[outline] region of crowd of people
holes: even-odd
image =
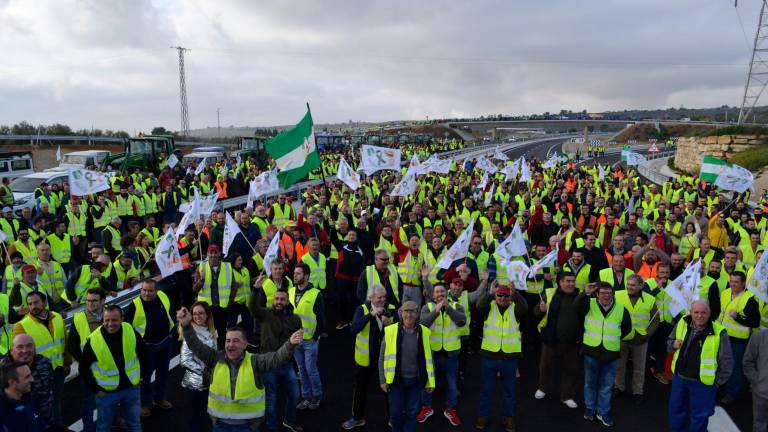
[[[77,360],[83,429],[107,432],[114,425],[141,431],[141,419],[175,408],[166,397],[168,385],[181,386],[192,410],[185,427],[192,431],[206,430],[209,418],[215,431],[303,430],[297,411],[320,409],[324,400],[322,376],[334,377],[334,370],[320,371],[320,347],[328,336],[353,338],[354,383],[349,387],[352,411],[340,427],[348,431],[366,425],[369,387],[378,385],[388,399],[387,419],[393,431],[412,431],[435,414],[434,388],[445,385],[442,413],[447,425],[459,426],[460,382],[469,378],[482,383],[474,428],[515,430],[518,363],[524,354],[540,352],[536,399],[559,398],[567,409],[583,409],[583,419],[613,426],[612,399],[626,396],[642,407],[645,383],[650,377],[669,387],[669,425],[673,431],[704,430],[716,404],[745,404],[750,386],[755,430],[765,432],[768,422],[768,306],[745,287],[768,242],[768,202],[761,198],[757,208],[749,209],[749,194],[728,196],[693,177],[681,176],[662,185],[650,184],[630,169],[605,170],[592,163],[561,163],[547,168],[537,160],[526,162],[531,178],[518,179],[500,171],[485,176],[476,159],[453,162],[449,175],[427,173],[416,176],[416,192],[406,197],[389,194],[406,171],[381,171],[366,177],[356,191],[340,181],[330,181],[292,195],[279,194],[232,213],[240,233],[224,251],[226,211],[214,211],[180,230],[177,243],[184,269],[166,278],[156,277],[155,249],[166,230],[175,229],[195,191],[224,199],[248,192],[247,183],[265,169],[253,161],[230,158],[195,173],[195,167],[160,165],[160,174],[117,173],[111,190],[88,197],[71,196],[66,183],[61,189],[43,184],[35,193],[35,205],[17,217],[10,206],[1,210],[5,264],[0,295],[0,425],[7,430],[66,430],[61,413],[63,384]],[[703,263],[697,299],[676,316],[665,288],[693,262]],[[527,252],[511,259],[500,251],[501,244],[519,227]],[[341,156],[355,165],[353,151],[323,154],[325,174],[334,174]],[[467,227],[472,225],[467,254],[442,264]],[[180,383],[168,383],[169,362],[178,347],[184,375]],[[107,299],[139,285],[139,295],[124,309]],[[522,281],[512,271],[516,261],[536,269]],[[491,412],[497,383],[502,389],[500,416]],[[426,157],[439,147],[406,151]],[[275,236],[279,246],[276,258],[267,253]],[[480,369],[468,372],[473,357],[480,357]],[[500,169],[513,161],[495,160]]]

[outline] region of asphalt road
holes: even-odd
[[[300,412],[298,419],[306,432],[341,431],[340,424],[350,416],[354,366],[353,355],[354,340],[347,330],[339,331],[333,329],[335,310],[330,308],[328,323],[331,329],[327,338],[322,339],[320,347],[320,368],[324,391],[324,397],[320,410]],[[598,422],[587,422],[582,418],[583,410],[582,398],[578,397],[579,409],[569,409],[560,402],[557,394],[538,401],[533,396],[537,385],[539,346],[526,345],[519,368],[521,377],[518,381],[516,422],[519,430],[541,430],[596,431],[604,429]],[[668,431],[667,406],[670,387],[657,382],[648,374],[645,387],[646,403],[637,407],[630,398],[615,399],[612,411],[616,425],[615,429],[622,431]],[[467,377],[462,381],[458,412],[464,424],[453,428],[442,415],[444,397],[442,384],[438,384],[433,404],[436,414],[417,429],[423,431],[471,431],[476,417],[480,389],[479,374],[479,356],[475,353],[470,359]],[[191,411],[180,388],[181,370],[175,367],[170,373],[167,397],[174,405],[174,409],[167,412],[154,411],[152,416],[143,420],[143,429],[147,431],[182,432],[187,430],[187,419]],[[366,427],[356,430],[388,431],[385,415],[385,396],[377,387],[372,385],[369,390],[369,405]],[[79,379],[67,384],[65,388],[64,411],[67,424],[74,424],[79,418]],[[751,430],[751,401],[747,395],[734,406],[727,409],[729,415],[742,431]],[[542,160],[557,141],[553,140],[530,148],[518,148],[507,152],[511,159],[523,155],[528,159],[535,156]],[[497,389],[490,425],[486,430],[500,431],[500,409],[501,391]],[[601,163],[615,162],[620,157],[616,154],[599,159]]]

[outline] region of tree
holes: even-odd
[[[23,121],[19,123],[12,126],[11,130],[12,134],[19,135],[29,135],[36,134],[36,128],[32,125],[26,121]]]
[[[154,127],[151,132],[152,135],[165,135],[170,133],[164,127],[160,126],[156,127]]]
[[[46,134],[51,135],[71,135],[73,130],[67,125],[56,123],[44,128],[46,129]]]

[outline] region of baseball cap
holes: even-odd
[[[216,254],[220,253],[220,250],[218,246],[214,244],[215,245],[210,245],[207,250],[207,254]]]
[[[2,208],[2,212],[7,213],[12,212],[12,208],[8,206]]]
[[[496,290],[496,294],[504,294],[509,295],[511,294],[511,290],[510,286],[506,285],[499,285]]]
[[[28,264],[24,265],[21,267],[22,273],[35,272],[37,271],[35,267],[35,266]]]

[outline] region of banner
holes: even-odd
[[[508,277],[516,290],[524,291],[527,290],[527,279],[531,271],[530,270],[526,263],[520,260],[512,260],[502,264],[505,265]]]
[[[515,179],[519,173],[520,159],[517,159],[511,164],[505,166],[500,172],[506,175],[505,181],[510,181]]]
[[[493,184],[490,190],[486,195],[484,202],[485,207],[487,207],[491,205],[494,193],[495,193],[495,184]]]
[[[225,225],[223,235],[223,247],[222,256],[228,255],[228,252],[237,235],[242,233],[238,225],[229,213],[230,212],[225,212]]]
[[[554,168],[556,167],[559,161],[558,155],[554,154],[544,163],[543,168],[547,169]]]
[[[194,199],[190,204],[189,209],[184,215],[181,220],[177,228],[176,233],[176,238],[181,237],[188,226],[193,224],[199,219],[200,213],[200,196],[196,188],[194,191]]]
[[[473,232],[473,227],[475,222],[473,218],[464,230],[459,237],[448,250],[443,257],[435,266],[444,269],[448,269],[453,262],[461,258],[465,258],[468,252]]]
[[[406,197],[412,195],[416,192],[416,176],[413,171],[409,169],[398,184],[397,183],[390,193],[390,196],[401,196]]]
[[[399,170],[401,163],[401,150],[368,145],[361,145],[361,163],[357,171],[363,171],[366,175],[370,175],[380,170]]]
[[[672,298],[669,304],[669,311],[674,318],[682,311],[690,311],[692,302],[699,299],[699,288],[701,264],[701,258],[690,264],[686,267],[682,274],[675,279],[665,288],[665,292]]]
[[[174,234],[173,230],[169,228],[159,242],[154,255],[156,263],[163,277],[167,277],[183,269],[181,258]]]
[[[537,274],[541,270],[552,265],[554,263],[556,263],[559,250],[558,247],[556,247],[546,255],[540,260],[533,264],[530,268],[531,274]]]
[[[764,303],[768,303],[768,253],[763,253],[760,259],[756,265],[753,273],[747,282],[746,289],[751,292]]]
[[[525,157],[521,157],[520,162],[520,166],[521,166],[520,170],[521,174],[518,182],[521,183],[526,183],[531,180],[531,172],[529,167],[527,163],[524,158]]]
[[[511,260],[512,258],[527,255],[528,252],[518,223],[515,223],[512,231],[506,239],[497,247],[496,252],[498,255],[507,260]]]
[[[346,161],[342,155],[339,164],[337,178],[343,182],[353,190],[357,190],[360,186],[361,182],[360,175],[352,170],[348,163]]]
[[[481,156],[478,160],[476,167],[485,171],[491,174],[495,174],[498,170],[498,169],[495,164],[494,164],[489,160],[483,156]]]
[[[264,270],[268,276],[271,276],[271,264],[275,259],[279,257],[280,252],[279,245],[279,240],[281,235],[281,231],[277,231],[274,236],[271,242],[263,259]]]
[[[627,150],[622,150],[621,156],[621,160],[626,162],[627,166],[639,166],[646,165],[648,162],[646,158],[642,155],[636,152]]]
[[[198,164],[194,172],[195,175],[200,175],[198,174],[202,173],[206,166],[207,162],[207,157],[204,157]]]
[[[179,161],[175,154],[171,154],[167,161],[168,165],[168,167],[173,168],[179,163]]]
[[[100,172],[83,169],[70,169],[68,179],[71,195],[80,196],[85,196],[110,189],[108,178],[104,173]]]
[[[494,153],[493,158],[499,160],[506,161],[509,159],[504,153],[500,151],[499,147],[497,146]]]
[[[604,180],[606,172],[605,173],[605,168],[600,164],[598,164],[598,177],[600,180]]]
[[[738,165],[733,164],[729,167],[718,176],[715,181],[715,185],[726,190],[735,191],[739,193],[743,193],[749,189],[753,189],[754,181],[753,174],[748,170]]]

